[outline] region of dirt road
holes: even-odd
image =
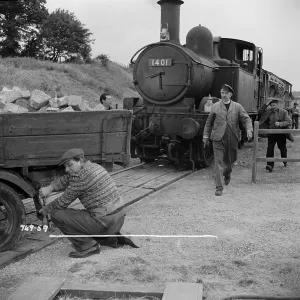
[[[195,282],[198,278],[203,282],[208,300],[219,299],[238,294],[248,294],[280,296],[300,296],[300,189],[299,185],[300,177],[299,163],[289,163],[288,168],[284,168],[282,163],[275,163],[274,173],[270,173],[265,170],[265,163],[258,163],[258,184],[251,184],[252,144],[247,144],[239,153],[237,164],[234,169],[231,183],[224,191],[222,197],[215,197],[212,167],[197,172],[133,205],[126,219],[126,227],[131,233],[161,235],[197,235],[210,234],[218,238],[174,238],[148,237],[143,239],[143,246],[138,249],[127,247],[116,249],[103,247],[101,254],[84,259],[71,259],[66,256],[71,249],[67,240],[61,240],[52,246],[28,257],[24,260],[11,265],[2,270],[0,274],[0,298],[5,299],[11,293],[29,276],[43,276],[63,278],[66,282],[153,285],[164,286],[165,282],[176,281]],[[288,142],[288,157],[300,158],[300,137],[296,137],[295,143]],[[266,139],[261,139],[259,156],[265,156]]]

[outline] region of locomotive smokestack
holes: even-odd
[[[157,2],[161,7],[161,24],[162,28],[167,28],[168,31],[170,36],[170,42],[180,44],[179,36],[180,24],[180,5],[184,3],[183,1],[179,0],[161,0]],[[161,35],[161,40],[163,40],[162,37]]]

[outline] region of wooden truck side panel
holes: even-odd
[[[43,113],[9,114],[2,115],[0,121],[0,135],[1,139],[0,146],[0,162],[3,168],[34,166],[45,165],[56,165],[64,152],[71,148],[82,148],[87,158],[95,161],[128,163],[130,158],[130,138],[132,114],[127,110],[113,110],[109,111],[56,113]]]

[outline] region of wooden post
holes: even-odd
[[[253,151],[252,168],[252,182],[255,183],[256,183],[257,165],[258,146],[258,137],[259,123],[260,122],[256,121],[254,123],[254,140]]]

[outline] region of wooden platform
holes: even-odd
[[[153,286],[111,286],[95,284],[80,284],[64,283],[64,278],[45,278],[41,277],[37,278],[31,277],[24,282],[7,300],[30,300],[34,299],[45,300],[51,300],[58,296],[62,296],[67,295],[71,298],[76,297],[80,297],[98,299],[105,299],[118,298],[123,299],[137,297],[148,297],[166,300],[203,300],[203,285],[199,283],[189,283],[177,282],[167,283],[164,288]]]
[[[174,166],[168,162],[164,161],[157,161],[151,164],[145,164],[137,166],[133,168],[125,169],[111,174],[116,183],[122,198],[125,204],[124,206],[129,206],[134,203],[184,177],[185,177],[193,172],[190,170],[180,171]],[[38,232],[34,229],[33,232],[26,232],[17,246],[10,251],[2,252],[0,254],[0,268],[2,268],[13,262],[15,262],[52,244],[59,239],[50,238],[48,234],[57,234],[61,232],[56,228],[53,228],[51,232]],[[26,223],[29,224],[42,224],[42,222],[37,219],[35,213],[28,216]],[[79,200],[75,200],[69,207],[77,209],[82,209],[83,207]],[[49,203],[56,199],[61,194],[57,194],[50,197],[46,202]]]

